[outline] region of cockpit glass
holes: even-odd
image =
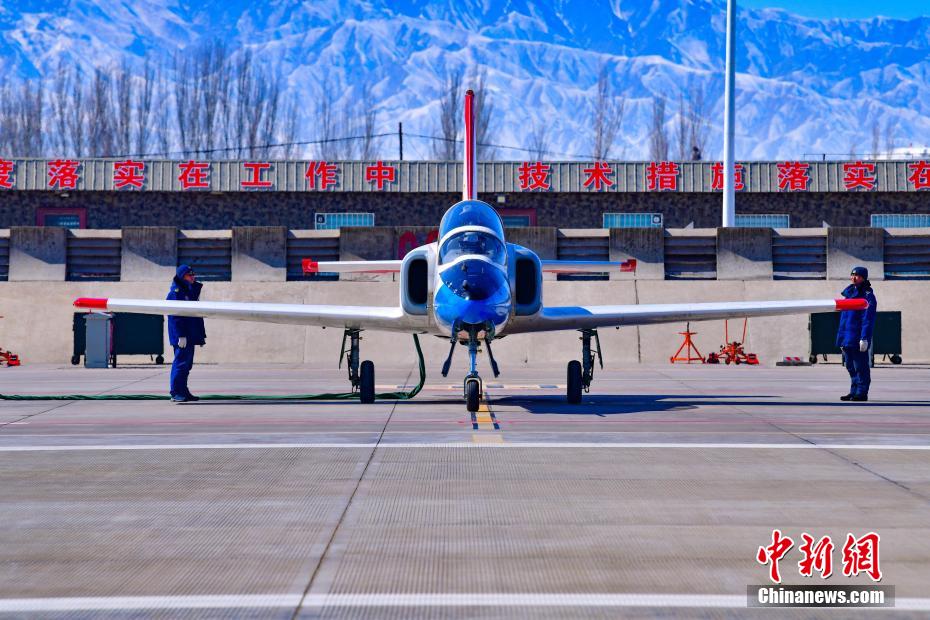
[[[463,226],[478,226],[486,228],[495,233],[498,238],[504,239],[504,231],[501,219],[497,212],[488,204],[480,201],[473,200],[471,201],[464,201],[452,206],[444,215],[440,224],[439,237],[443,238],[452,231]]]
[[[496,263],[501,264],[505,263],[505,249],[500,240],[488,233],[477,231],[463,231],[446,240],[440,249],[440,259],[443,264],[448,263],[463,255],[479,255],[484,256]]]

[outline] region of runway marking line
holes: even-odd
[[[503,437],[499,434],[482,434],[474,433],[471,438],[473,443],[482,444],[496,443],[499,444],[504,442]]]
[[[625,608],[646,607],[671,608],[747,608],[747,595],[627,593],[621,594],[527,593],[523,594],[483,593],[427,593],[385,594],[316,594],[214,595],[110,597],[0,599],[0,613],[182,609],[238,609],[285,608],[378,607],[554,607],[610,607]],[[930,611],[930,598],[896,598],[894,610]]]
[[[0,452],[122,451],[155,450],[232,450],[255,449],[388,449],[393,448],[414,449],[486,447],[516,449],[526,448],[547,449],[581,448],[622,449],[664,449],[803,450],[807,449],[897,451],[930,451],[930,444],[915,445],[863,444],[821,444],[801,443],[785,444],[763,443],[670,443],[564,442],[515,442],[480,444],[472,442],[452,442],[392,443],[388,442],[372,443],[229,443],[225,444],[211,443],[184,444],[50,445],[16,446],[0,446]]]

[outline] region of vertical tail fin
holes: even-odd
[[[463,178],[463,200],[472,200],[477,198],[477,167],[474,92],[468,89],[465,96],[464,105],[464,120],[465,134]]]

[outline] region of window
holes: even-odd
[[[786,214],[736,214],[735,219],[735,227],[758,228],[790,228],[790,217]]]
[[[504,228],[509,228],[532,227],[537,225],[537,216],[535,207],[528,209],[496,209],[503,222]]]
[[[334,229],[346,227],[374,227],[375,218],[373,213],[316,213],[315,218],[315,229]]]
[[[907,228],[930,227],[930,214],[876,214],[871,216],[871,227],[878,228]]]
[[[67,207],[63,208],[53,207],[38,207],[36,214],[36,224],[39,226],[55,226],[74,229],[86,228],[86,208],[82,207]]]
[[[531,226],[529,215],[502,215],[502,220],[505,228],[510,228],[527,227]]]
[[[603,228],[663,228],[663,218],[662,214],[652,213],[603,213]]]

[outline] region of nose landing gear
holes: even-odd
[[[466,402],[466,409],[472,413],[478,411],[480,399],[482,392],[482,381],[477,371],[478,333],[477,326],[470,326],[468,330],[468,348],[470,368],[469,372],[464,381],[464,395]]]
[[[453,355],[457,344],[459,344],[459,335],[462,330],[467,331],[468,342],[461,340],[462,344],[467,344],[468,349],[470,369],[463,382],[463,396],[466,403],[466,409],[471,413],[477,412],[483,393],[483,382],[477,371],[477,358],[479,343],[479,333],[484,331],[484,341],[493,373],[496,378],[500,373],[498,365],[493,355],[490,344],[493,337],[493,330],[490,326],[473,325],[461,326],[457,324],[452,328],[451,346],[447,357],[442,367],[441,374],[445,377],[449,372]]]
[[[582,392],[588,392],[594,375],[594,362],[596,357],[601,369],[603,369],[603,360],[597,329],[582,329],[581,333],[582,347],[582,361],[572,360],[567,364],[567,402],[571,404],[580,404],[582,397]],[[595,342],[595,351],[591,347],[592,336]]]

